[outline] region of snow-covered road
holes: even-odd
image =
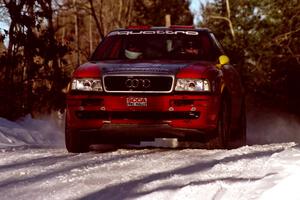
[[[260,116],[250,115],[248,118],[250,122],[248,129],[248,145],[239,149],[227,150],[181,149],[153,148],[134,148],[118,149],[102,153],[95,151],[82,154],[69,154],[64,147],[62,130],[54,123],[48,120],[34,120],[28,117],[18,122],[13,122],[0,118],[0,199],[102,199],[106,200],[121,199],[140,199],[145,200],[162,199],[175,200],[190,199],[231,199],[248,199],[300,199],[298,184],[300,180],[300,148],[299,144],[300,128],[297,120],[288,116],[276,115],[271,118],[264,116],[264,120],[259,120]]]
[[[1,158],[0,163],[0,189],[1,199],[106,199],[190,199],[300,199],[298,185],[300,178],[300,149],[293,143],[283,143],[281,144],[248,146],[233,150],[209,150],[189,149],[180,150],[168,149],[120,149],[112,152],[102,153],[92,152],[84,154],[69,154],[62,148],[48,149],[44,148],[32,149],[34,148],[13,150],[0,153]]]

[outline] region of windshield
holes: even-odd
[[[126,60],[130,59],[134,60],[162,60],[166,59],[179,60],[194,60],[215,61],[219,53],[215,45],[214,45],[208,32],[186,31],[161,31],[158,30],[154,31],[115,31],[109,34],[100,44],[92,56],[91,60],[95,61],[100,60]]]

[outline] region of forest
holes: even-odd
[[[98,0],[0,0],[0,22],[7,24],[9,29],[0,28],[0,116],[9,119],[16,119],[29,113],[34,115],[41,113],[47,114],[53,111],[64,111],[65,105],[66,89],[73,71],[77,66],[88,60],[91,54],[98,44],[107,33],[115,29],[135,25],[165,26],[165,15],[171,16],[171,23],[178,25],[194,25],[211,29],[222,43],[232,63],[240,73],[248,96],[257,101],[262,100],[272,104],[279,105],[300,115],[300,84],[298,83],[300,75],[300,0],[216,0],[206,4],[202,4],[196,9],[190,9],[190,0],[112,0],[108,1]]]

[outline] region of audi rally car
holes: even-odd
[[[113,143],[118,144],[152,140],[156,138],[177,138],[184,141],[188,140],[197,141],[207,137],[215,148],[228,148],[232,142],[242,146],[245,142],[246,132],[245,103],[244,92],[239,75],[234,67],[230,65],[229,60],[213,33],[207,29],[182,26],[172,26],[170,27],[131,27],[110,32],[101,42],[91,57],[90,61],[80,66],[74,71],[67,96],[65,136],[66,147],[69,152],[84,152],[89,150],[89,145],[96,143]]]

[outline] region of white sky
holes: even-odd
[[[206,4],[208,2],[213,2],[213,0],[191,0],[191,9],[197,11],[200,6],[201,2],[203,4]]]
[[[194,24],[197,24],[200,20],[201,22],[201,15],[200,10],[201,12],[200,7],[201,3],[205,5],[206,3],[210,2],[214,2],[214,0],[191,0],[191,3],[190,8],[192,13],[194,13]]]
[[[2,32],[2,29],[6,29],[7,30],[8,29],[8,25],[2,22],[0,22],[0,29]]]

